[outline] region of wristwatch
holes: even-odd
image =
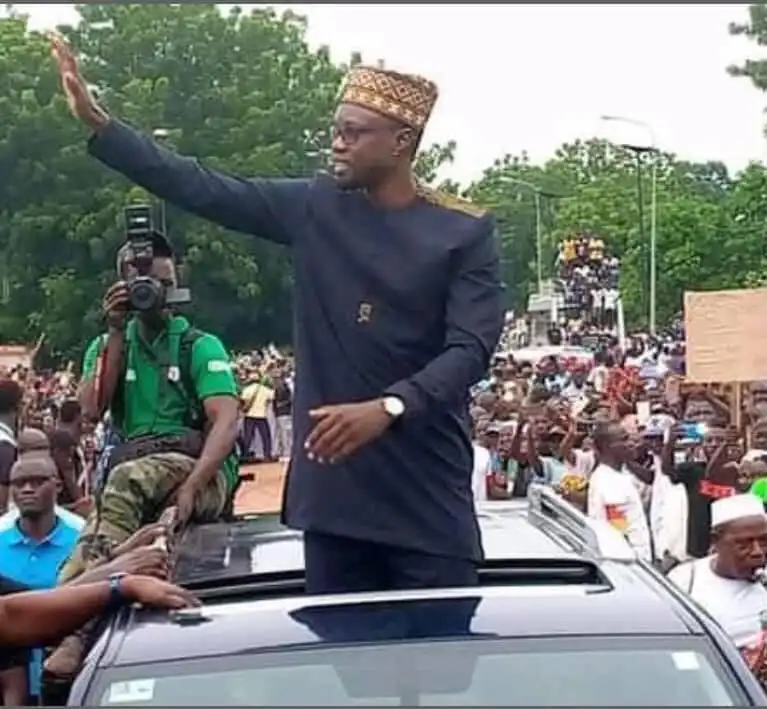
[[[115,609],[121,607],[124,603],[126,599],[122,585],[122,580],[127,574],[123,572],[120,572],[109,575],[108,580],[110,593],[108,603],[108,607],[111,609]]]
[[[386,396],[382,399],[384,411],[393,419],[397,419],[405,413],[405,405],[402,399],[396,396]]]

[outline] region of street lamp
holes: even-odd
[[[542,293],[542,284],[543,280],[542,273],[542,229],[541,206],[541,196],[542,192],[540,188],[532,183],[521,179],[504,176],[504,181],[525,187],[533,192],[535,204],[536,236],[536,253],[537,271],[538,293]]]
[[[651,211],[650,240],[649,309],[649,328],[652,335],[656,334],[656,294],[657,270],[657,159],[652,161],[651,176]],[[643,216],[641,178],[641,153],[658,153],[657,141],[655,131],[650,123],[632,118],[612,115],[604,115],[600,118],[605,121],[620,122],[638,126],[644,128],[649,135],[651,142],[650,146],[621,145],[626,149],[633,152],[637,161],[640,231],[640,238],[643,238]]]

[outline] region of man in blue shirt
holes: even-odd
[[[19,457],[10,472],[10,494],[18,512],[18,517],[15,522],[0,530],[0,575],[34,590],[48,589],[56,586],[58,569],[71,553],[79,535],[79,527],[58,514],[55,508],[58,479],[56,467],[50,455],[44,450],[24,451],[25,436],[23,431],[19,438]],[[42,650],[34,650],[29,667],[29,697],[26,703],[32,703],[39,697],[42,662]]]
[[[468,389],[485,376],[505,319],[494,219],[485,210],[463,199],[424,186],[414,177],[412,164],[438,93],[436,85],[424,78],[372,67],[355,66],[349,71],[333,123],[333,172],[303,179],[242,179],[216,172],[166,150],[109,115],[91,97],[70,49],[61,37],[53,37],[53,51],[72,112],[95,132],[88,150],[102,162],[169,202],[228,228],[256,235],[293,248],[296,378],[293,414],[295,438],[282,512],[287,525],[303,530],[307,592],[326,593],[475,585],[482,549],[472,496],[472,452],[468,420]]]

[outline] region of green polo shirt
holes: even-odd
[[[146,342],[139,333],[135,318],[129,322],[125,334],[127,347],[125,369],[122,420],[118,422],[121,434],[128,439],[149,435],[165,435],[180,434],[189,430],[185,423],[189,405],[179,378],[179,353],[181,336],[190,326],[185,317],[174,316],[166,329],[151,343]],[[204,332],[194,342],[191,353],[191,369],[189,373],[200,401],[216,396],[238,396],[237,386],[226,349],[218,337]],[[84,356],[82,370],[83,381],[93,377],[98,359],[106,345],[107,335],[103,334],[91,340]],[[236,483],[239,474],[237,458],[233,453],[225,462],[223,470],[231,487]]]

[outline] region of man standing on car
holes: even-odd
[[[296,323],[295,451],[288,474],[282,515],[289,526],[303,530],[307,589],[310,594],[477,584],[476,564],[482,553],[471,488],[472,457],[467,408],[468,388],[485,375],[503,325],[502,289],[493,218],[472,203],[417,183],[411,167],[437,96],[437,86],[424,78],[355,65],[346,78],[333,124],[333,174],[304,179],[241,179],[203,168],[196,160],[177,156],[107,114],[91,97],[70,49],[60,37],[53,36],[53,51],[72,113],[94,131],[89,152],[142,187],[184,209],[229,228],[261,236],[293,248]]]

